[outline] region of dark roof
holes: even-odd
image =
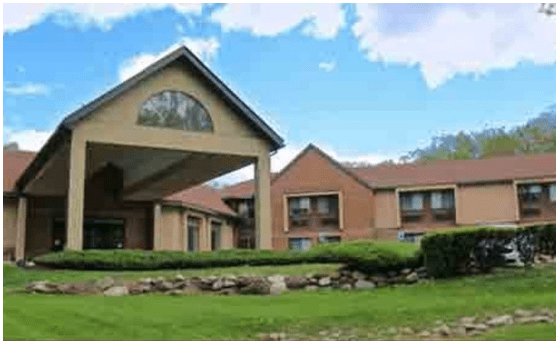
[[[76,123],[87,117],[96,109],[129,89],[144,79],[173,62],[177,61],[182,62],[193,67],[221,97],[230,106],[254,129],[259,132],[262,136],[270,141],[272,146],[271,151],[274,151],[284,146],[284,140],[269,126],[250,108],[185,46],[181,46],[149,66],[136,75],[118,85],[85,105],[69,115],[62,121],[53,134],[42,148],[28,170],[23,174],[25,174],[17,183],[18,188],[23,188],[30,179],[32,179],[48,159],[51,153],[58,147],[61,140],[67,139],[67,133],[74,127]]]
[[[199,185],[171,195],[165,198],[165,201],[176,201],[181,203],[184,205],[194,208],[198,207],[202,209],[207,209],[213,212],[234,216],[237,214],[225,204],[224,204],[218,191],[206,185]]]
[[[34,158],[36,154],[34,152],[22,151],[18,151],[14,150],[12,151],[4,150],[3,155],[3,191],[4,193],[16,191],[15,186],[17,180],[23,171],[31,162]]]
[[[556,177],[556,159],[555,154],[539,154],[537,155],[521,155],[468,160],[442,160],[416,164],[388,165],[375,166],[371,167],[351,168],[354,173],[374,188],[379,188],[403,186],[429,185],[453,183],[472,183],[550,177]]]
[[[252,197],[255,191],[255,184],[253,179],[251,179],[234,184],[221,189],[221,197],[224,199],[234,198],[237,199],[247,199]],[[277,173],[271,173],[271,181],[277,176]]]

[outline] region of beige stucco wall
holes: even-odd
[[[173,207],[162,207],[162,226],[161,237],[162,249],[167,250],[184,250],[184,233],[183,214],[182,209]]]
[[[374,192],[375,198],[375,228],[393,228],[397,227],[397,210],[396,195],[395,190],[379,190]]]
[[[456,223],[459,225],[473,225],[484,222],[516,222],[516,201],[514,188],[512,182],[506,183],[483,184],[465,185],[459,186],[457,190],[458,195],[457,200],[457,219]]]
[[[16,241],[16,231],[17,209],[17,200],[4,198],[3,205],[3,243],[4,249],[9,248],[14,248]]]

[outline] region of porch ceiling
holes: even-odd
[[[219,176],[241,168],[254,162],[253,158],[233,155],[190,152],[92,143],[88,143],[86,158],[86,181],[97,172],[107,165],[112,164],[123,171],[123,200],[157,200],[190,187],[210,180]],[[69,147],[60,149],[56,155],[52,158],[34,180],[29,185],[27,192],[36,195],[65,196],[68,190],[69,160]]]

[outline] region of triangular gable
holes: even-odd
[[[320,149],[311,143],[303,150],[289,163],[275,176],[271,182],[272,184],[286,174],[290,170],[302,159],[311,151],[314,151],[321,157],[331,164],[334,168],[348,176],[362,186],[372,191],[372,187],[353,173],[347,169],[338,162],[331,157]]]

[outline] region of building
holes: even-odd
[[[555,154],[524,155],[475,160],[448,160],[418,164],[391,165],[356,168],[344,167],[315,146],[309,145],[271,181],[273,249],[305,249],[315,243],[364,238],[371,239],[414,240],[425,233],[440,228],[455,228],[459,226],[498,225],[521,225],[547,223],[555,223]],[[243,224],[245,231],[253,230],[249,209],[254,187],[251,180],[227,188],[223,192],[223,199],[231,208],[247,217]],[[244,212],[240,207],[248,207]]]
[[[232,246],[230,242],[235,214],[222,205],[191,203],[191,197],[200,197],[201,187],[195,192],[182,192],[219,176],[251,164],[255,165],[254,233],[256,246],[265,249],[271,248],[270,154],[283,146],[283,140],[200,61],[186,47],[180,47],[147,68],[66,117],[37,154],[4,151],[4,255],[19,259],[62,247],[72,250],[88,248],[117,248],[193,250]]]

